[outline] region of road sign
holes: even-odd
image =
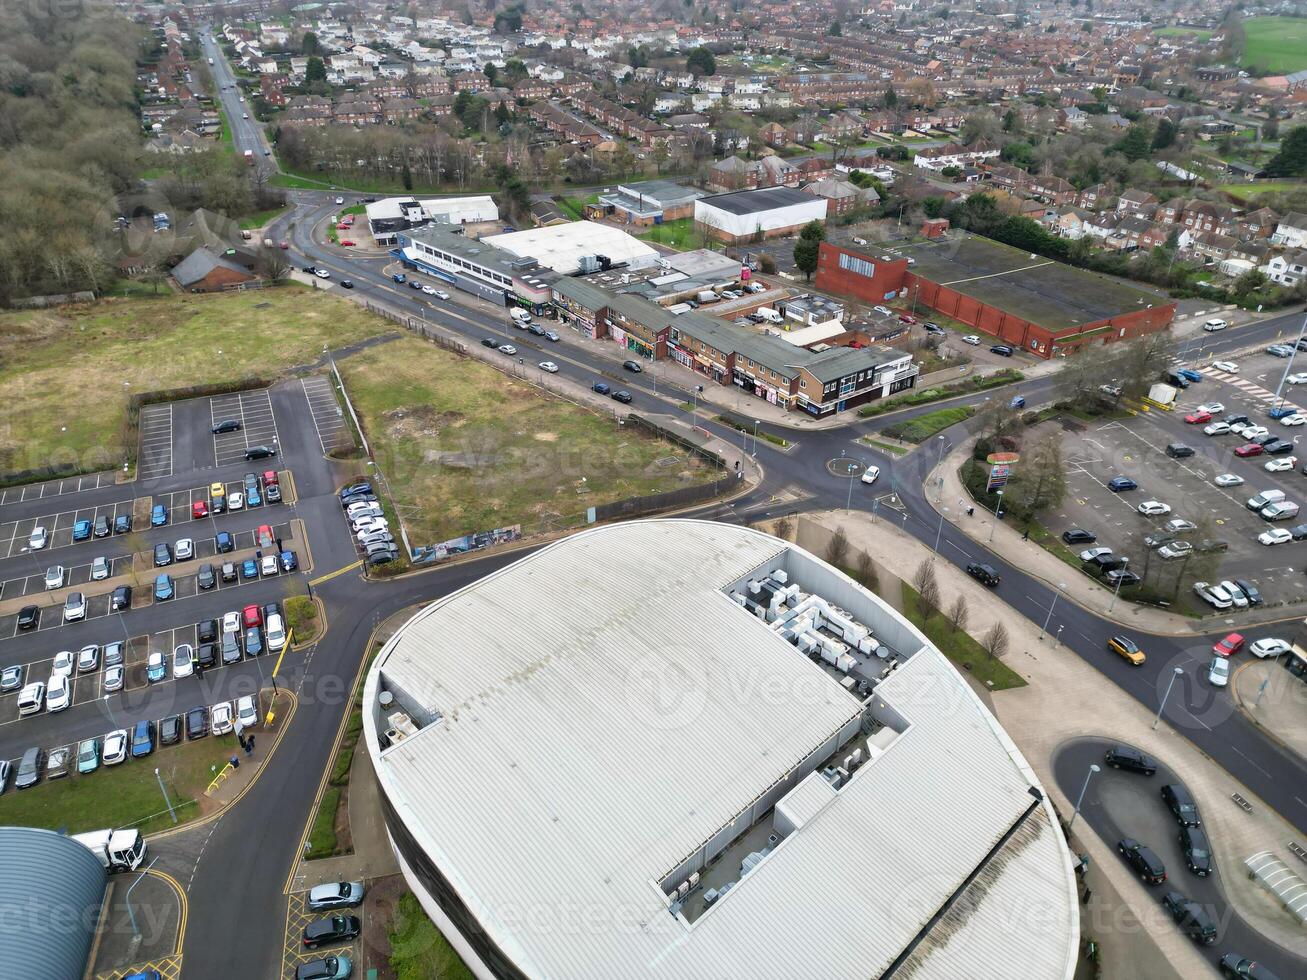
[[[994,463],[991,468],[987,484],[987,492],[991,492],[1006,485],[1010,475],[1011,463]]]

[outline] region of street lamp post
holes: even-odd
[[[1292,371],[1292,367],[1297,353],[1300,348],[1298,346],[1302,341],[1307,330],[1307,314],[1305,317],[1292,353],[1287,360],[1285,368],[1275,394],[1275,407],[1279,408],[1282,404],[1281,394],[1287,379]]]
[[[1068,832],[1076,820],[1079,813],[1089,784],[1093,776],[1102,770],[1098,764],[1090,764],[1085,781],[1080,792],[1071,817],[1067,825]]]
[[[1057,588],[1053,595],[1039,638],[1042,640],[1047,631],[1058,598],[1062,590],[1067,588],[1066,583],[1058,583]]]
[[[173,823],[176,824],[177,820],[174,810],[162,779],[160,769],[156,766],[154,772]]]
[[[756,459],[757,443],[757,431],[760,420],[754,419],[753,440],[753,449],[752,454]]]
[[[995,530],[998,522],[1001,518],[1002,512],[1002,505],[1003,489],[997,490],[998,502],[994,513],[994,517],[988,541],[992,542]]]
[[[1284,651],[1279,652],[1281,653],[1277,653],[1272,663],[1273,667],[1272,670],[1262,682],[1259,687],[1258,694],[1254,704],[1254,708],[1260,706],[1261,701],[1270,679],[1274,667],[1278,666],[1280,658]]]
[[[932,559],[937,556],[942,533],[942,527],[945,515],[949,512],[947,507],[941,507],[939,524],[937,530],[937,535],[932,554]]]
[[[855,466],[863,465],[865,470],[865,464],[861,464],[861,461],[854,461],[852,460],[846,463],[848,478],[848,491],[846,503],[846,512],[851,511],[851,497],[855,480]]]
[[[127,908],[134,936],[140,938],[140,931],[137,925],[133,909],[130,903],[130,899],[131,893],[138,884],[144,879],[158,859],[157,855],[144,870],[143,869],[134,883],[129,887],[124,898],[124,902]]]
[[[1183,667],[1176,666],[1165,691],[1155,718],[1152,727],[1155,730],[1160,720],[1174,683],[1177,677],[1183,674]]]
[[[1111,613],[1117,600],[1124,577],[1124,573],[1129,560],[1128,557],[1122,557],[1123,567],[1117,571],[1122,573],[1118,578],[1116,586],[1113,592],[1113,597],[1109,606],[1108,612]]]

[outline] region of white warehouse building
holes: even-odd
[[[1031,980],[1070,980],[1077,962],[1079,926],[1074,865],[1055,815],[1029,763],[956,670],[906,619],[850,578],[801,548],[753,529],[702,521],[653,519],[598,527],[556,542],[425,607],[388,640],[365,679],[364,728],[390,839],[408,885],[477,977],[666,980],[711,977],[958,980],[1019,974]]]
[[[651,267],[657,263],[660,254],[652,247],[615,227],[590,221],[576,221],[567,223],[487,236],[482,241],[521,258],[534,258],[541,266],[563,275],[598,271],[615,265],[635,270]]]
[[[779,237],[795,233],[810,221],[826,222],[828,200],[787,187],[775,187],[762,189],[737,191],[699,199],[695,202],[694,221],[697,229],[711,238],[731,244],[749,242],[759,235],[764,238]]]
[[[392,197],[366,204],[366,213],[370,231],[377,245],[383,247],[394,246],[399,232],[431,224],[454,225],[498,220],[498,210],[492,196],[487,195],[462,197],[418,199],[410,197]]]

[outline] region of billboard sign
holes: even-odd
[[[1005,486],[1009,479],[1011,467],[1011,463],[992,463],[987,485],[987,492],[992,492]]]

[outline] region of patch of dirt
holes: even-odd
[[[538,441],[550,443],[557,442],[559,438],[559,434],[552,432],[538,432],[534,434],[533,438]]]
[[[341,787],[339,802],[335,818],[335,829],[337,837],[336,854],[348,854],[353,853],[352,840],[348,812],[348,803],[349,789],[346,785]]]
[[[27,316],[13,316],[0,319],[0,349],[43,343],[74,329],[74,320],[49,311],[39,311]]]
[[[404,439],[422,438],[427,439],[436,438],[442,430],[453,426],[465,420],[461,412],[440,412],[429,406],[417,405],[397,408],[384,413],[383,418],[388,431],[395,436]]]
[[[408,889],[402,875],[391,875],[368,882],[362,935],[360,941],[362,963],[356,965],[358,969],[355,975],[365,975],[368,969],[377,969],[378,980],[393,980],[395,975],[389,966],[390,946],[389,935],[398,902]]]

